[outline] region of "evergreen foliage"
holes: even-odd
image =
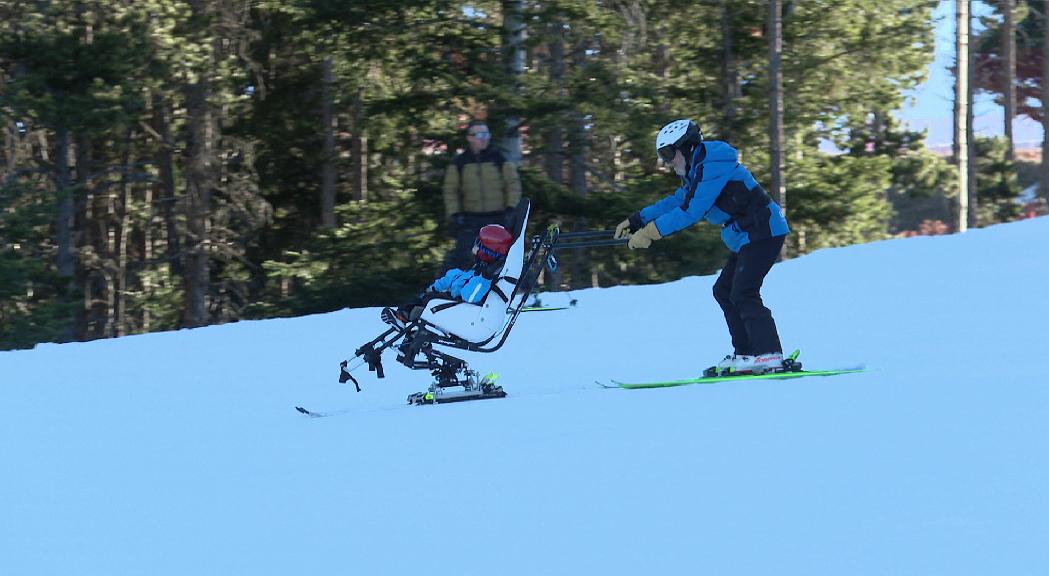
[[[1041,123],[1042,115],[1041,96],[1044,36],[1043,18],[1049,17],[1049,3],[1034,0],[1016,2],[1014,16],[1016,27],[1016,63],[1015,78],[1017,114],[1027,116]],[[1000,104],[1004,98],[1003,89],[1006,75],[1002,62],[1002,32],[1003,20],[1000,1],[992,0],[986,3],[994,9],[993,13],[981,19],[982,31],[972,41],[975,53],[974,81],[977,89],[994,95]]]
[[[977,187],[979,200],[977,218],[978,225],[984,226],[1016,219],[1022,213],[1019,198],[1021,192],[1016,169],[1006,156],[1007,142],[1001,138],[991,138],[979,137],[975,140]]]
[[[6,348],[28,347],[61,333],[73,309],[57,297],[63,290],[64,282],[47,262],[53,247],[48,243],[44,234],[53,215],[55,204],[54,193],[42,185],[34,187],[31,182],[10,184],[0,189],[0,335],[4,336],[0,344]]]
[[[91,339],[229,321],[399,303],[433,281],[451,244],[442,209],[440,182],[451,157],[465,146],[462,129],[471,117],[487,118],[498,146],[522,142],[521,180],[534,208],[531,234],[555,224],[565,231],[611,228],[630,214],[674,191],[680,181],[657,162],[652,143],[659,126],[678,117],[695,117],[708,138],[731,142],[760,182],[768,186],[768,70],[765,1],[653,0],[478,1],[204,0],[94,0],[74,3],[0,3],[0,126],[0,348],[27,347],[37,342]],[[923,150],[920,136],[896,129],[889,116],[932,59],[931,4],[912,0],[810,0],[784,3],[784,70],[787,186],[792,254],[881,238],[900,230],[899,198],[939,198],[952,193],[943,160]],[[645,253],[609,249],[560,254],[560,272],[546,277],[549,289],[663,281],[716,271],[727,255],[716,226],[698,225],[662,241]],[[1016,185],[996,143],[980,143],[981,224],[1012,218]],[[524,73],[515,74],[513,42],[503,24],[508,9],[525,24]],[[819,152],[823,140],[834,142],[844,154]]]

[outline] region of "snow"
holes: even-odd
[[[640,574],[1049,574],[1049,387],[1045,378],[1049,217],[947,236],[893,240],[818,252],[774,266],[763,291],[788,349],[801,346],[804,365],[824,369],[865,363],[872,371],[856,375],[645,390],[602,390],[594,380],[647,380],[693,376],[728,352],[728,334],[710,293],[714,277],[690,277],[669,284],[574,291],[578,306],[565,311],[526,314],[500,352],[465,356],[479,371],[499,370],[507,399],[424,407],[403,406],[407,394],[424,389],[430,375],[402,367],[387,353],[385,381],[359,370],[363,393],[337,383],[338,363],[383,329],[377,309],[358,309],[300,318],[249,322],[0,354],[0,575],[417,574],[439,575]],[[310,419],[293,411],[296,404],[332,414]]]

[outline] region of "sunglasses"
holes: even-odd
[[[484,246],[478,238],[475,242],[472,251],[474,255],[484,255],[488,257],[488,259],[493,261],[504,257],[504,255],[492,250],[486,246]]]
[[[490,137],[491,133],[486,131],[481,131],[477,132],[472,132],[468,133],[469,136],[473,136],[473,137],[485,139]]]
[[[657,154],[664,163],[668,164],[672,164],[676,154],[676,148],[672,146],[665,146],[657,150]]]

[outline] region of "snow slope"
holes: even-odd
[[[0,354],[0,571],[1,575],[468,574],[916,574],[1049,574],[1049,384],[1046,377],[1049,268],[1049,219],[1042,218],[951,236],[889,241],[822,251],[775,266],[763,290],[788,348],[801,347],[804,364],[821,369],[863,363],[876,370],[860,375],[632,391],[600,389],[593,380],[690,377],[728,352],[728,337],[710,292],[714,277],[694,277],[663,285],[588,290],[572,294],[580,304],[569,311],[524,315],[505,347],[495,354],[467,356],[476,369],[501,371],[507,399],[428,407],[404,407],[406,394],[425,388],[429,375],[402,367],[387,353],[385,381],[359,370],[363,393],[337,383],[338,363],[382,329],[376,309],[359,309],[294,319],[259,321]],[[333,416],[309,419],[292,410],[297,403]]]

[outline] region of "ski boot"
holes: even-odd
[[[409,320],[401,310],[396,310],[386,306],[381,312],[381,320],[385,323],[401,330],[408,324]]]
[[[726,356],[716,365],[704,370],[704,377],[715,377],[728,372],[736,363],[738,356],[735,354],[726,355]]]
[[[483,399],[502,398],[508,395],[496,382],[498,375],[489,374],[480,379],[477,378],[477,373],[472,370],[466,370],[464,378],[450,382],[446,381],[433,383],[426,392],[420,392],[409,395],[407,400],[409,405],[432,404],[438,404]]]
[[[752,374],[757,375],[781,371],[783,364],[783,354],[779,352],[749,356],[738,356],[735,364],[730,371],[734,373]]]
[[[772,353],[753,356],[741,355],[728,356],[717,365],[704,370],[704,377],[720,377],[738,375],[757,375],[784,372],[795,372],[801,370],[801,363],[796,360],[801,350],[797,350],[785,359],[782,353]]]

